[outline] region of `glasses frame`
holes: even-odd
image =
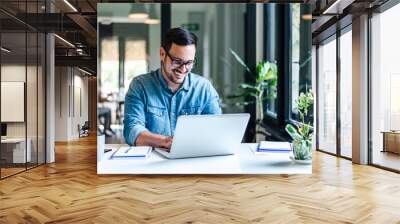
[[[195,66],[197,59],[196,61],[196,57],[194,60],[190,60],[186,61],[186,62],[181,59],[177,58],[173,56],[167,51],[165,51],[167,56],[171,59],[171,66],[176,69],[176,68],[180,68],[184,65],[187,70],[191,70]]]

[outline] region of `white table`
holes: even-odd
[[[112,151],[104,154],[99,160],[97,166],[97,173],[100,174],[312,174],[312,165],[298,164],[293,162],[286,156],[282,156],[274,155],[270,156],[262,155],[255,155],[250,149],[257,147],[257,143],[243,143],[235,155],[178,159],[168,159],[153,151],[149,158],[127,158],[109,159],[112,153],[121,146],[116,144],[110,145],[105,145],[105,148],[111,148]]]
[[[1,139],[1,144],[8,145],[12,145],[14,146],[12,150],[13,152],[12,154],[13,158],[12,162],[15,163],[20,163],[31,162],[31,145],[32,143],[30,138],[24,139],[26,138],[14,138],[8,137],[4,139]],[[27,142],[27,147],[25,152],[25,145]]]

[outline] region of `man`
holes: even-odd
[[[197,38],[193,33],[183,28],[171,28],[165,35],[160,52],[161,68],[151,72],[134,78],[130,84],[129,89],[125,97],[125,106],[124,135],[126,142],[130,145],[146,145],[168,149],[170,149],[178,116],[182,115],[197,114],[221,114],[221,109],[219,103],[219,95],[208,80],[200,76],[190,72],[195,63],[195,58]]]

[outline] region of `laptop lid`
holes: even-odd
[[[234,154],[236,150],[240,147],[250,116],[250,114],[243,113],[241,114],[202,115],[184,115],[178,117],[177,124],[173,141],[170,152],[168,153],[160,152],[165,156],[169,158],[183,158],[209,156],[224,155]]]

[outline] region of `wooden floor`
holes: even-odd
[[[318,152],[314,154],[313,175],[218,175],[152,176],[118,175],[100,176],[96,174],[96,148],[95,138],[91,137],[66,144],[56,144],[56,163],[39,167],[0,181],[0,223],[178,223],[386,223],[400,223],[400,175],[368,166],[353,165],[348,161]]]

